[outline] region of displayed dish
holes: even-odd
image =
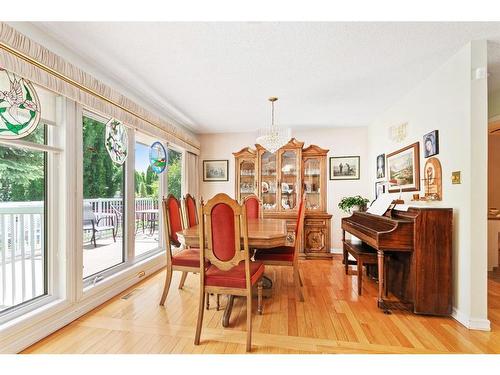
[[[262,184],[262,193],[267,193],[269,190],[269,186],[267,182],[263,181]]]

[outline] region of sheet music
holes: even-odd
[[[372,204],[368,209],[366,212],[372,214],[380,216],[384,215],[387,210],[390,206],[395,198],[395,194],[391,193],[384,193],[379,196]]]

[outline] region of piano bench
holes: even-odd
[[[358,291],[358,295],[362,295],[362,284],[363,266],[371,264],[377,265],[377,253],[374,249],[367,245],[363,243],[353,243],[349,240],[343,240],[343,261],[344,261],[346,276],[348,273],[349,265],[350,263],[348,259],[349,254],[355,258],[357,267]]]

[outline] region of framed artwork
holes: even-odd
[[[203,160],[203,182],[229,181],[228,171],[229,160]]]
[[[434,130],[434,131],[428,133],[424,135],[423,139],[424,151],[424,158],[428,158],[435,155],[439,154],[439,137],[438,130]]]
[[[154,173],[159,174],[163,172],[166,168],[168,160],[167,152],[161,142],[157,141],[151,145],[149,155],[149,159],[151,168]]]
[[[375,199],[376,199],[382,194],[386,193],[386,181],[377,181],[379,182],[375,182]]]
[[[389,186],[389,192],[405,191],[420,191],[420,181],[419,148],[419,142],[417,142],[387,155],[386,159],[388,180],[391,181],[396,181],[397,186]]]
[[[343,156],[341,157],[330,157],[330,167],[329,180],[355,180],[360,179],[360,156]]]
[[[122,165],[125,161],[128,155],[128,136],[126,128],[121,121],[113,118],[108,121],[106,125],[105,134],[105,146],[108,153],[113,162]]]
[[[36,91],[31,82],[20,77],[4,69],[0,68],[0,138],[7,139],[19,139],[27,136],[36,129],[41,117],[41,105]]]
[[[382,154],[377,156],[377,174],[376,172],[377,179],[381,178],[385,178],[385,154]]]

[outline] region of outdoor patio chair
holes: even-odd
[[[112,232],[114,242],[116,242],[116,236],[114,214],[98,214],[94,213],[92,207],[91,203],[84,203],[83,210],[83,230],[92,232],[91,242],[93,242],[95,247],[97,247],[96,240],[96,233],[104,231],[111,230]],[[107,225],[105,218],[111,218],[111,225]]]

